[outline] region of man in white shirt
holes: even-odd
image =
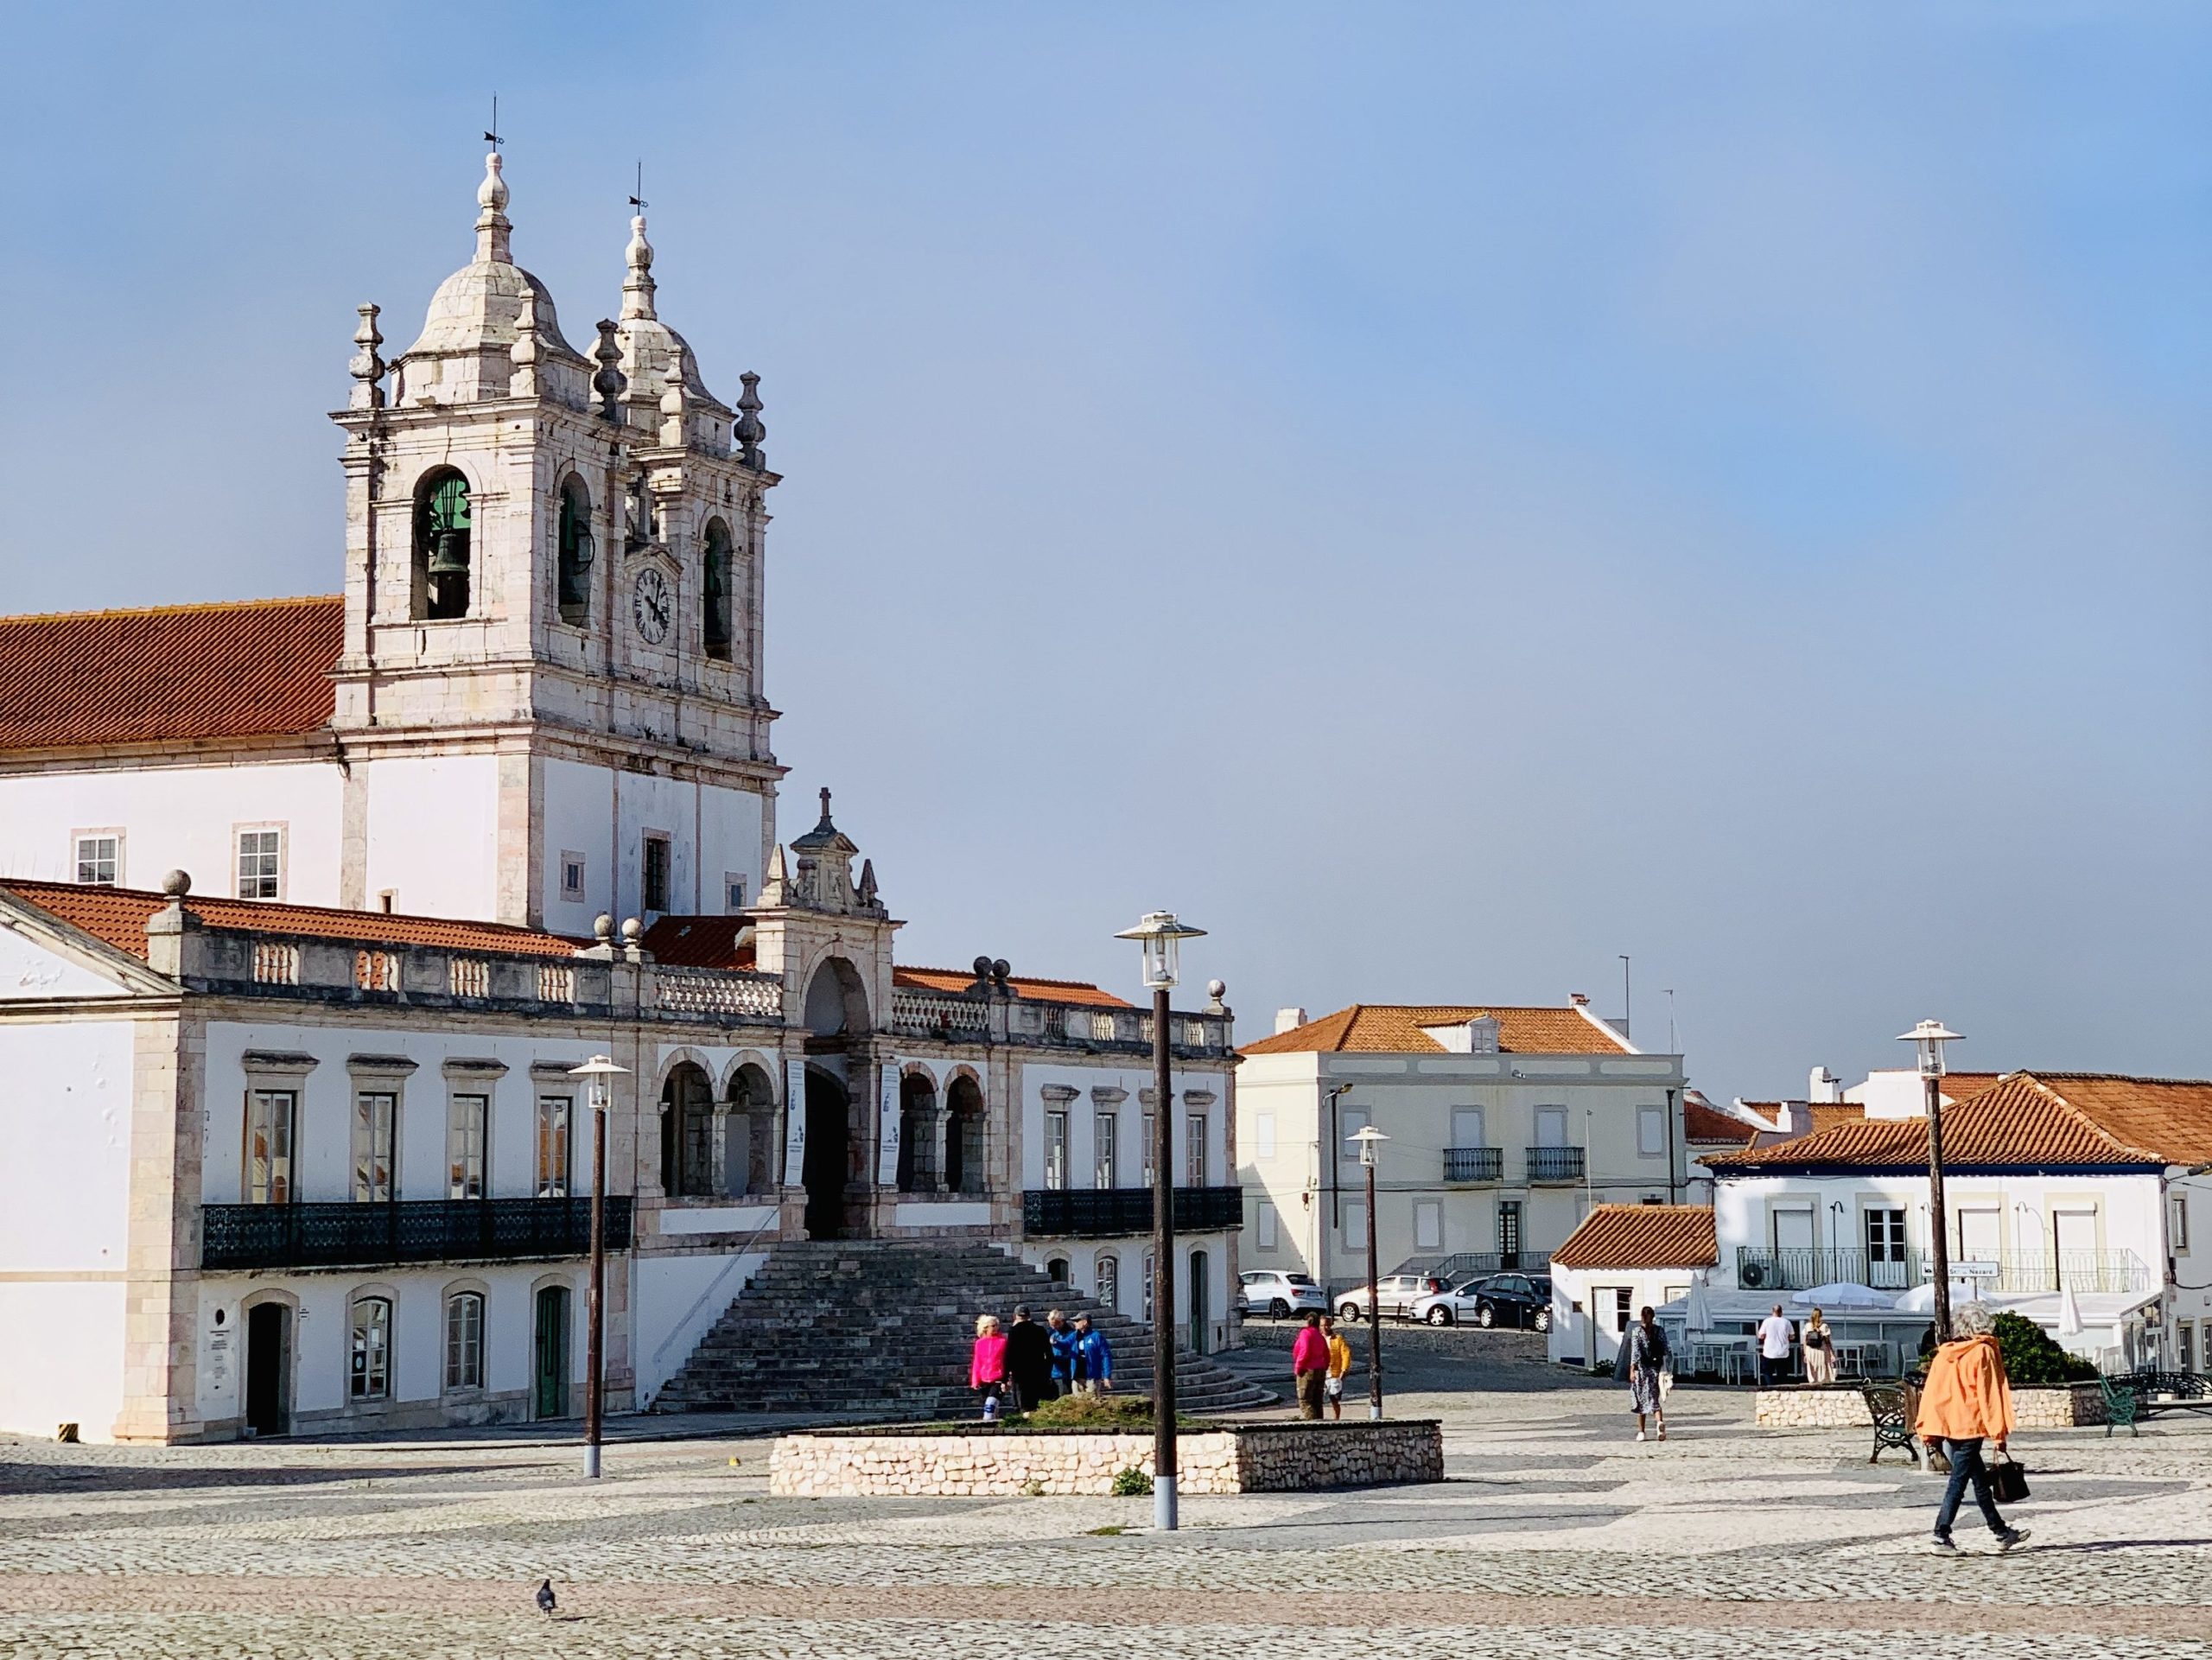
[[[1784,1315],[1782,1305],[1777,1304],[1768,1318],[1761,1322],[1756,1331],[1760,1352],[1760,1380],[1762,1387],[1773,1387],[1786,1377],[1792,1347],[1793,1330],[1791,1323]]]

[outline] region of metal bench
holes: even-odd
[[[2137,1421],[2139,1398],[2135,1390],[2124,1380],[2101,1376],[2098,1380],[2104,1400],[2107,1434],[2109,1440],[2115,1427],[2124,1426],[2129,1428],[2132,1435],[2139,1434]]]
[[[1883,1451],[1893,1448],[1905,1451],[1916,1465],[1924,1466],[1924,1459],[1914,1431],[1917,1391],[1905,1383],[1866,1384],[1863,1392],[1873,1424],[1874,1443],[1868,1463],[1877,1463]]]
[[[2142,1369],[2114,1378],[2100,1380],[2106,1384],[2108,1409],[2113,1390],[2120,1388],[2133,1394],[2133,1409],[2126,1420],[2132,1429],[2136,1416],[2179,1411],[2212,1414],[2212,1379],[2193,1372]]]

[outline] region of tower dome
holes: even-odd
[[[719,417],[726,448],[731,411],[707,389],[700,374],[695,353],[680,334],[658,317],[655,297],[656,283],[650,271],[655,252],[647,239],[645,218],[640,213],[631,219],[632,237],[626,249],[626,273],[623,287],[623,301],[614,334],[622,352],[620,365],[633,398],[658,398],[671,357],[677,362],[692,413],[708,421]]]
[[[422,333],[394,366],[399,372],[395,404],[456,403],[508,396],[512,369],[512,356],[524,290],[534,295],[536,332],[547,369],[546,384],[581,407],[588,366],[561,334],[552,296],[542,280],[512,263],[510,251],[511,225],[505,212],[510,192],[502,175],[503,158],[495,149],[486,156],[486,175],[478,192],[476,258],[442,282],[432,296]]]

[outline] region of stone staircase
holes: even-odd
[[[987,1312],[1010,1324],[1014,1305],[1026,1302],[1039,1323],[1051,1308],[1088,1313],[1112,1343],[1116,1393],[1151,1394],[1152,1330],[988,1244],[945,1242],[816,1241],[780,1243],[651,1406],[654,1412],[748,1410],[818,1413],[825,1418],[899,1420],[975,1416],[979,1408],[967,1381],[976,1318]],[[1274,1404],[1279,1398],[1205,1358],[1179,1350],[1176,1373],[1179,1412],[1220,1414]]]

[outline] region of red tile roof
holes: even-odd
[[[1007,983],[1017,996],[1040,1001],[1108,1008],[1129,1008],[1133,1005],[1091,983],[1014,975]],[[893,985],[910,989],[949,993],[962,993],[976,982],[973,971],[901,966],[893,968]]]
[[[1685,1142],[1707,1145],[1725,1144],[1749,1147],[1760,1128],[1700,1101],[1686,1100],[1682,1104]]]
[[[466,951],[565,957],[590,943],[505,925],[230,899],[188,898],[187,909],[209,928],[341,940],[365,944],[421,945]],[[146,924],[168,901],[162,894],[130,889],[10,880],[0,882],[0,894],[9,894],[78,930],[143,959],[147,956]]]
[[[1637,1205],[1607,1204],[1595,1206],[1550,1257],[1554,1267],[1577,1269],[1645,1269],[1708,1268],[1719,1261],[1713,1211],[1702,1205]]]
[[[334,708],[333,670],[342,644],[342,600],[335,595],[238,603],[0,618],[0,753],[142,743],[275,737],[315,732],[327,723]]]
[[[656,961],[673,965],[730,970],[752,970],[756,966],[755,950],[751,939],[737,944],[737,934],[753,925],[749,917],[735,916],[664,916],[645,931],[639,943]]]
[[[1525,1053],[1627,1053],[1625,1043],[1572,1007],[1418,1006],[1355,1004],[1286,1032],[1238,1045],[1243,1054],[1361,1052],[1442,1053],[1447,1051],[1421,1027],[1459,1024],[1483,1014],[1498,1020],[1501,1052]]]
[[[2212,1081],[2138,1079],[2117,1075],[2019,1072],[1944,1109],[1944,1153],[1946,1167],[2075,1165],[2133,1166],[2212,1161]],[[1928,1164],[1927,1122],[1916,1119],[1854,1121],[1746,1153],[1708,1156],[1704,1162],[1717,1171],[1753,1174],[1777,1168],[1922,1169]]]

